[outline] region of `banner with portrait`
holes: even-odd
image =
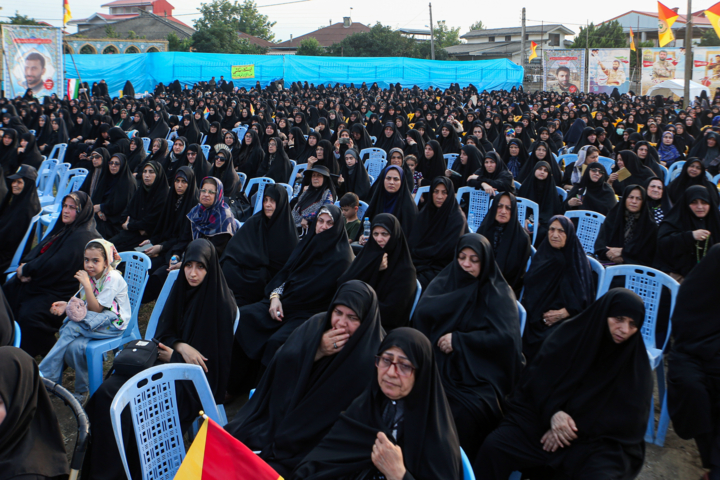
[[[642,55],[641,84],[641,95],[646,95],[649,90],[654,86],[666,80],[684,80],[685,48],[642,48]]]
[[[717,88],[720,88],[720,46],[710,47],[697,47],[693,46],[693,69],[692,80],[710,88],[711,92],[715,92]]]
[[[4,90],[7,97],[15,97],[24,95],[29,87],[35,97],[49,96],[54,93],[62,97],[64,86],[63,78],[62,33],[60,28],[18,25],[2,25],[3,70]]]
[[[564,93],[574,94],[585,90],[585,49],[559,49],[557,50],[543,50],[543,90]]]
[[[630,76],[629,72],[630,64],[630,48],[603,48],[601,49],[590,49],[590,53],[588,65],[588,92],[593,93],[602,93],[611,94],[613,89],[617,88],[620,94],[628,93],[630,86]]]

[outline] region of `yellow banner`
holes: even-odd
[[[254,63],[250,65],[246,65],[232,66],[231,69],[231,79],[240,79],[255,78],[255,68]]]

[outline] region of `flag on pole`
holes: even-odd
[[[533,59],[537,57],[537,55],[536,50],[537,46],[536,42],[532,41],[531,42],[531,50],[532,52],[528,59],[528,62],[532,61]]]
[[[69,99],[77,99],[79,96],[79,89],[80,83],[78,79],[67,79],[67,86],[66,93]]]
[[[63,26],[71,19],[72,19],[71,11],[69,5],[69,0],[64,0],[63,9]]]
[[[704,12],[706,17],[711,23],[717,35],[720,36],[720,3],[717,3]]]
[[[678,17],[678,13],[670,9],[658,1],[658,16],[659,24],[658,22],[659,38],[659,46],[662,47],[675,40],[671,27],[674,24]]]
[[[632,51],[636,51],[636,48],[634,40],[634,34],[632,30],[632,28],[630,28],[630,48]]]
[[[243,444],[228,433],[214,421],[206,417],[206,418],[179,469],[174,480],[284,480],[279,474]]]

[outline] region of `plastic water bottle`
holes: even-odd
[[[301,186],[301,182],[296,182],[293,189],[293,197],[296,197],[300,192]]]
[[[369,239],[371,235],[371,224],[368,217],[364,217],[364,232],[363,234],[366,239]]]
[[[175,266],[179,261],[180,260],[178,255],[172,255],[170,264],[171,266]]]
[[[475,215],[471,210],[468,215],[468,226],[470,230],[470,231],[474,232],[475,230]]]

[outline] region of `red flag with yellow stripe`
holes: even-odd
[[[674,40],[675,38],[671,28],[679,16],[678,13],[659,2],[658,3],[658,14],[659,46],[663,47]]]
[[[174,480],[284,480],[279,474],[241,442],[228,433],[214,421],[208,418],[203,423],[176,475]]]
[[[716,33],[720,36],[720,3],[717,3],[711,7],[704,12],[706,16],[712,25]]]
[[[533,59],[537,57],[536,49],[538,45],[537,44],[536,42],[532,41],[531,42],[531,52],[532,52],[528,59],[528,62],[532,61]]]
[[[630,48],[632,51],[636,51],[636,48],[634,40],[634,34],[632,29],[630,26]]]

